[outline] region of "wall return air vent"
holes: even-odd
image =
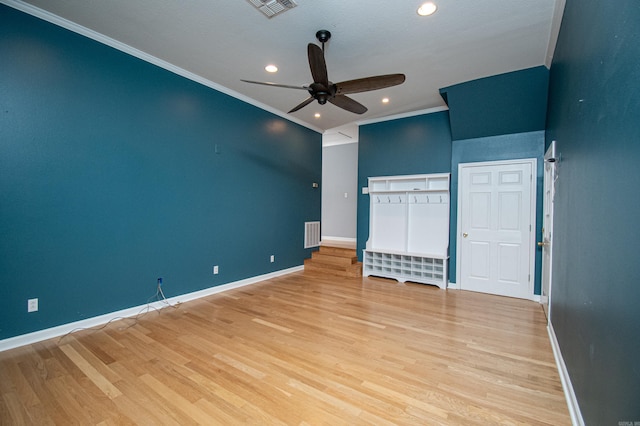
[[[285,11],[290,10],[298,5],[292,0],[247,0],[252,4],[267,17],[270,18]]]

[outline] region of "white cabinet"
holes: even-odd
[[[430,174],[424,175],[370,177],[368,184],[370,199],[370,219],[369,236],[364,253],[364,276],[372,275],[397,279],[401,282],[410,281],[437,285],[441,288],[446,288],[449,233],[449,174]]]

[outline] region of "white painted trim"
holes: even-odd
[[[172,64],[126,44],[106,36],[95,31],[58,16],[52,13],[23,2],[19,0],[0,0],[0,3],[4,3],[8,6],[51,23],[111,47],[147,62],[153,64],[173,73],[235,98],[285,119],[320,133],[324,131],[292,116],[216,83],[203,77]]]
[[[532,172],[535,176],[531,181],[531,203],[532,227],[529,232],[530,236],[530,249],[532,254],[529,269],[531,271],[530,292],[529,299],[534,300],[539,295],[534,295],[536,274],[535,271],[535,265],[536,229],[535,225],[536,221],[537,203],[537,158],[526,158],[522,159],[504,160],[461,163],[458,164],[458,187],[457,204],[458,208],[456,221],[457,243],[461,234],[461,215],[462,193],[460,179],[462,169],[468,167],[476,167],[506,165],[510,165],[526,163],[531,164]],[[456,243],[456,282],[461,287],[461,269],[459,261],[461,257],[462,246]]]
[[[553,328],[550,322],[547,327],[550,341],[556,362],[565,397],[568,405],[568,408],[572,423],[575,426],[583,426],[585,425],[573,387],[570,378],[567,368],[565,363]]]
[[[92,328],[103,325],[115,319],[120,318],[134,317],[140,314],[145,310],[149,308],[156,309],[160,309],[167,306],[162,300],[152,303],[138,306],[62,325],[18,336],[0,340],[0,352],[22,346],[57,337],[63,336],[76,330]],[[181,303],[249,285],[280,276],[304,270],[303,265],[281,270],[233,282],[177,296],[167,299],[167,303],[174,304]]]
[[[320,245],[323,246],[337,246],[349,248],[356,248],[357,242],[356,238],[335,237],[329,236],[321,236],[321,240]]]
[[[356,242],[356,238],[337,237],[331,236],[321,236],[321,241],[326,243],[327,242],[333,241],[344,242]]]
[[[547,231],[550,231],[551,239],[551,243],[547,248],[549,255],[549,265],[546,265],[549,269],[548,274],[549,285],[546,303],[547,307],[547,319],[549,324],[551,322],[552,314],[551,296],[553,280],[553,237],[554,233],[553,229],[554,219],[555,184],[557,175],[557,170],[556,141],[552,140],[544,155],[543,174],[543,198],[542,221],[543,231],[545,228],[545,203],[547,186],[550,185],[551,193],[551,198],[549,207],[550,219],[547,225]],[[541,279],[541,296],[544,289],[545,271],[545,257],[543,248],[542,256]],[[547,182],[548,179],[546,169],[546,164],[552,159],[555,161],[551,163],[551,183]],[[544,240],[544,231],[541,238]]]
[[[448,281],[447,285],[447,289],[458,290],[459,290],[459,287],[457,283],[455,283]]]
[[[546,53],[545,62],[546,67],[550,69],[555,51],[560,30],[566,3],[566,0],[556,0],[555,6],[553,14],[550,32],[550,35]]]
[[[438,106],[440,107],[435,107],[421,110],[408,112],[399,114],[376,118],[368,119],[358,121],[354,122],[359,125],[365,125],[394,120],[416,116],[420,115],[424,115],[438,112],[447,111],[449,108],[446,106]]]
[[[49,12],[19,0],[0,0],[3,4],[71,31],[106,45],[147,62],[153,64],[173,73],[230,96],[292,122],[322,134],[323,130],[282,111],[276,109],[198,75],[126,44]],[[346,124],[363,125],[405,118],[448,110],[448,106],[440,106],[431,108],[364,120]]]

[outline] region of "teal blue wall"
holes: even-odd
[[[365,247],[369,236],[369,195],[362,195],[362,188],[368,186],[368,177],[415,174],[444,173],[450,172],[451,156],[451,137],[448,112],[441,112],[361,126],[359,130],[357,228],[357,247],[360,260],[362,260],[362,251]]]
[[[640,70],[640,2],[633,0],[606,2],[591,0],[567,0],[563,21],[551,69],[547,137],[547,144],[556,139],[559,154],[553,245],[554,260],[551,299],[551,319],[586,425],[617,425],[621,422],[640,422],[640,224]]]
[[[541,237],[542,187],[542,177],[544,149],[544,134],[549,71],[546,67],[542,66],[470,81],[441,89],[441,94],[448,104],[453,138],[451,170],[452,174],[451,187],[452,202],[450,234],[450,282],[456,282],[457,217],[458,177],[458,165],[462,163],[534,158],[538,159],[537,182],[537,202],[536,239]],[[534,279],[534,294],[540,294],[541,282],[541,250],[536,247]]]
[[[530,158],[538,159],[537,182],[537,205],[536,238],[541,238],[542,187],[542,172],[545,141],[544,134],[549,70],[542,66],[476,80],[441,89],[441,93],[449,105],[449,111],[401,120],[396,120],[360,127],[359,152],[359,188],[367,185],[367,177],[372,176],[451,172],[451,196],[449,281],[456,283],[457,209],[458,164],[465,162],[475,162]],[[358,228],[357,245],[360,256],[368,238],[369,216],[369,197],[360,193],[358,200]],[[537,247],[535,255],[534,294],[540,294],[541,280],[541,252]],[[443,129],[448,125],[449,131]]]
[[[441,89],[440,92],[450,108],[451,131],[453,140],[462,140],[500,135],[525,133],[545,129],[549,69],[543,66],[531,68],[479,79]]]
[[[320,191],[310,185],[321,180],[321,135],[242,102],[86,38],[0,4],[0,339],[6,338],[142,304],[156,292],[156,277],[163,277],[166,297],[178,295],[302,264],[309,251],[303,249],[304,221],[320,219]],[[27,298],[39,298],[40,311],[27,314]],[[212,275],[212,265],[220,265],[220,275]],[[276,263],[269,263],[270,254],[276,255]]]

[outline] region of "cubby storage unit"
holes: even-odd
[[[371,275],[396,279],[401,282],[410,281],[436,285],[444,290],[447,286],[447,269],[449,230],[449,174],[432,174],[424,175],[369,177],[368,187],[370,199],[370,223],[369,236],[363,258],[363,276]]]

